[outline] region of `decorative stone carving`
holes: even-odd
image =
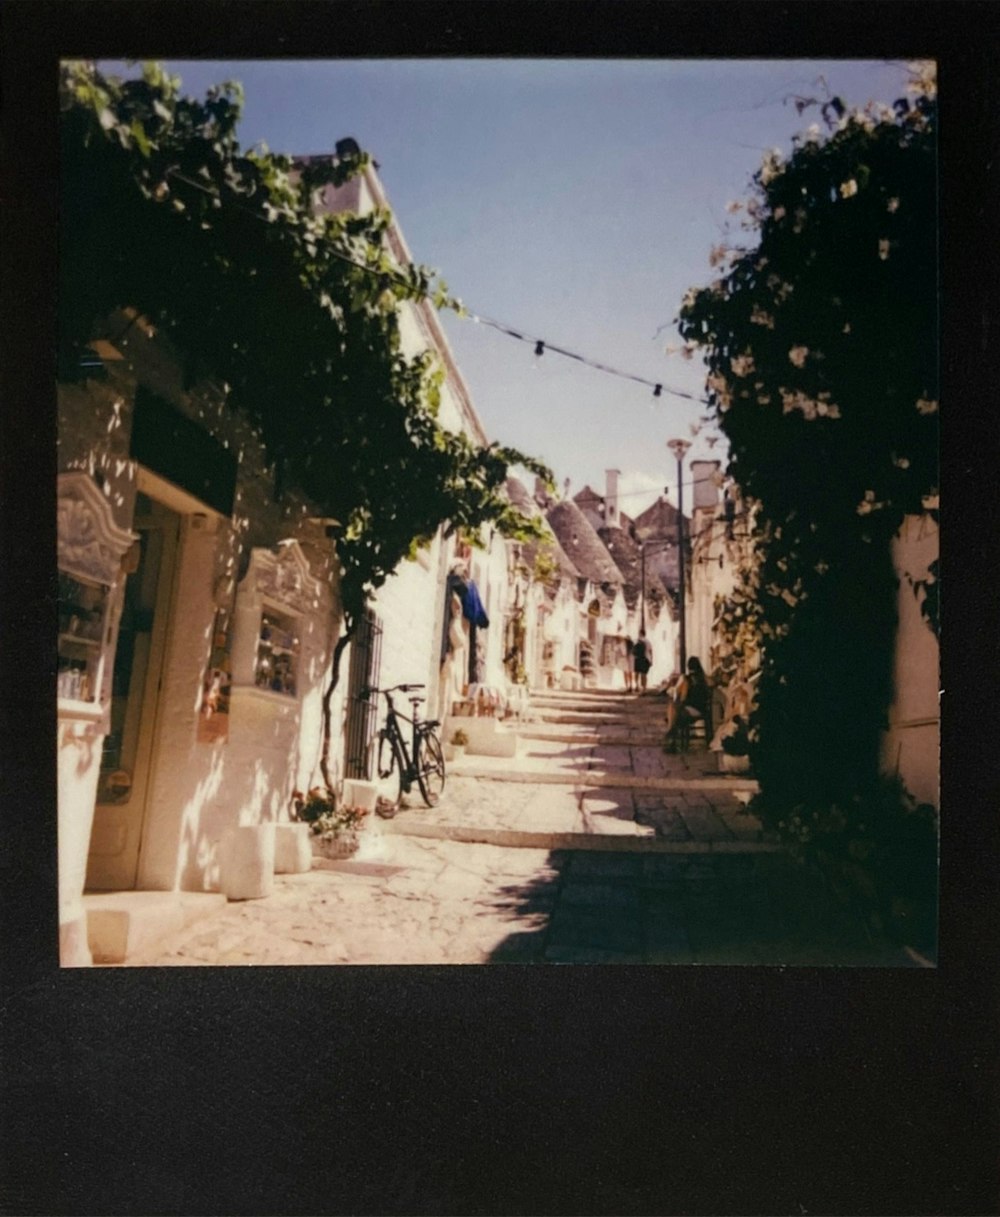
[[[277,554],[270,550],[256,548],[252,554],[247,580],[258,596],[281,603],[298,612],[307,612],[314,607],[320,593],[320,583],[312,574],[300,544],[296,540],[281,543]]]
[[[83,471],[72,471],[58,475],[57,524],[58,566],[69,574],[103,584],[113,584],[119,571],[122,557],[138,538],[136,534],[115,524],[109,503],[89,474]]]

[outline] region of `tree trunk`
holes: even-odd
[[[324,693],[322,705],[323,737],[320,758],[320,768],[327,790],[333,792],[334,788],[329,769],[329,755],[332,736],[332,699],[339,682],[341,662],[343,654],[355,634],[357,624],[361,619],[360,614],[349,617],[345,614],[346,627],[338,638],[333,652],[330,682]]]

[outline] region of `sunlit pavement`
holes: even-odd
[[[719,778],[709,753],[665,758],[653,731],[660,712],[651,699],[590,699],[583,723],[559,726],[566,740],[523,739],[519,758],[502,761],[490,777],[492,758],[468,758],[449,780],[440,807],[429,811],[416,799],[391,821],[375,821],[366,828],[359,853],[349,860],[318,860],[308,874],[277,876],[271,897],[226,905],[128,964],[141,966],[503,963],[596,964],[727,964],[809,966],[918,966],[904,951],[870,938],[810,876],[768,840],[743,806],[749,783]],[[584,742],[594,733],[593,709],[617,716],[614,730],[652,735],[650,743],[600,744]],[[611,786],[593,785],[594,775],[613,774]],[[565,702],[552,698],[553,712],[565,718]],[[551,725],[541,720],[529,728],[538,737]]]

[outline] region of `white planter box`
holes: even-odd
[[[274,867],[275,873],[303,873],[310,870],[312,861],[311,832],[309,825],[303,823],[277,824],[275,830],[275,856]]]
[[[244,826],[229,829],[222,839],[220,847],[220,888],[229,901],[267,897],[272,892],[275,863],[275,825],[270,823],[254,826]]]
[[[461,719],[446,721],[444,734],[447,739],[459,728],[467,735],[469,741],[464,747],[468,755],[485,755],[503,757],[514,757],[517,752],[518,737],[516,733],[501,725],[496,718],[489,717],[462,717]]]
[[[378,787],[376,783],[359,780],[346,780],[343,785],[342,802],[344,806],[355,807],[371,812],[375,810],[378,793]]]

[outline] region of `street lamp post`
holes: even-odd
[[[672,439],[667,442],[667,447],[676,455],[677,465],[678,507],[677,520],[679,615],[679,659],[680,671],[683,675],[686,668],[685,597],[685,563],[683,521],[683,480],[682,465],[684,457],[690,447],[690,441],[682,439]]]
[[[640,628],[641,632],[645,633],[645,544],[641,540],[639,543],[641,560],[641,570],[640,619]]]

